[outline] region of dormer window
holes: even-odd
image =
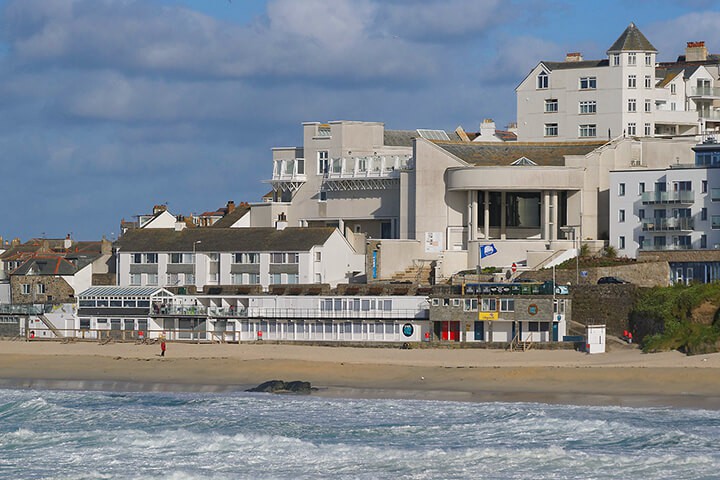
[[[543,70],[538,74],[537,79],[537,89],[545,89],[549,88],[549,77],[547,72]]]

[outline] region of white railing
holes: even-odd
[[[393,156],[369,156],[345,158],[333,158],[330,163],[330,168],[326,175],[326,179],[355,179],[378,178],[389,178],[399,176],[399,171],[411,168],[410,156],[391,155]]]

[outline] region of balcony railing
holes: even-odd
[[[373,156],[344,158],[336,158],[332,159],[329,170],[326,175],[327,180],[369,179],[384,178],[391,178],[399,176],[399,171],[411,168],[410,156],[390,155],[388,156]]]
[[[685,250],[691,250],[693,245],[689,244],[667,244],[657,245],[651,240],[644,240],[640,246],[641,250],[654,251],[662,251]]]
[[[694,191],[690,190],[682,190],[680,191],[647,191],[642,193],[642,204],[694,204]]]
[[[208,310],[209,316],[214,317],[218,317],[222,318],[226,317],[231,318],[246,318],[248,314],[247,308],[243,307],[242,308],[228,307],[209,307]]]
[[[151,311],[151,315],[156,316],[207,316],[207,308],[201,305],[193,306],[195,305],[187,306],[165,305],[154,305]]]
[[[672,218],[658,218],[642,219],[642,227],[643,231],[651,232],[674,231],[690,231],[694,230],[694,219],[690,217],[684,217],[676,218],[670,217]]]
[[[711,87],[690,87],[688,94],[689,98],[690,97],[720,98],[720,88],[716,87]]]
[[[699,113],[701,119],[705,120],[714,121],[720,121],[720,110],[701,110]]]
[[[277,160],[274,161],[273,177],[272,178],[273,181],[299,181],[303,182],[307,180],[305,172],[305,159],[301,158],[295,158],[297,159]]]
[[[425,319],[429,317],[429,309],[402,309],[380,310],[329,310],[313,309],[291,308],[267,308],[249,307],[246,315],[251,318],[270,318],[279,319],[284,318],[288,319],[295,318],[326,319],[401,319],[410,318]]]

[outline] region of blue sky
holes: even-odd
[[[301,144],[301,121],[380,120],[393,129],[439,128],[475,131],[483,118],[493,118],[500,127],[515,120],[515,87],[539,60],[562,60],[567,51],[581,51],[586,59],[600,58],[632,20],[658,49],[660,60],[670,60],[683,53],[686,41],[704,40],[711,53],[720,53],[720,2],[693,0],[683,2],[649,1],[351,0],[0,0],[0,138],[4,200],[0,209],[0,235],[6,238],[63,237],[68,233],[82,240],[116,237],[120,220],[151,211],[154,204],[166,203],[174,214],[196,214],[223,206],[227,200],[256,202],[269,188],[262,181],[271,175],[271,147]]]

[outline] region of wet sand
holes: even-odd
[[[328,347],[267,344],[209,345],[169,343],[166,357],[160,357],[159,345],[77,343],[0,341],[0,387],[49,388],[157,391],[215,391],[242,390],[271,379],[308,381],[319,390],[312,395],[331,397],[427,399],[441,400],[537,402],[588,405],[657,406],[720,409],[720,354],[688,357],[678,352],[643,354],[636,348],[620,348],[604,354],[590,355],[569,350],[513,352],[479,349],[420,349]]]

